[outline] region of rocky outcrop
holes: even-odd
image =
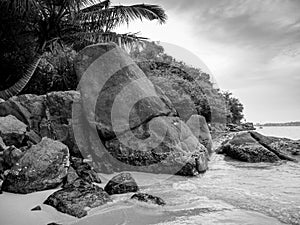
[[[137,201],[145,202],[158,205],[162,206],[166,205],[165,201],[159,197],[158,197],[144,193],[136,193],[138,194],[134,194],[131,198],[132,199],[139,200]]]
[[[81,181],[77,183],[75,181],[74,185],[70,185],[60,190],[55,192],[46,199],[44,203],[51,206],[55,208],[59,211],[76,217],[81,218],[87,215],[88,210],[105,204],[112,201],[109,195],[101,188],[95,185],[85,182],[81,180]]]
[[[121,171],[128,170],[135,170],[144,172],[161,173],[184,175],[192,176],[198,174],[197,159],[199,159],[199,162],[204,168],[207,161],[207,157],[201,157],[201,155],[205,156],[207,154],[204,146],[200,144],[185,123],[178,118],[174,117],[156,117],[148,123],[132,131],[132,133],[125,133],[117,138],[105,142],[108,152],[112,155],[114,159],[118,159],[114,163],[115,167]],[[204,172],[202,168],[200,172]]]
[[[67,174],[67,170],[69,166],[69,154],[68,147],[60,142],[52,140],[47,138],[43,138],[39,144],[33,146],[25,152],[25,153],[20,159],[4,177],[4,181],[3,183],[2,190],[9,192],[18,193],[29,193],[54,188],[61,184],[64,178]]]
[[[190,129],[194,135],[194,136],[198,138],[199,142],[205,146],[208,151],[209,154],[211,155],[213,151],[213,146],[212,139],[208,126],[204,117],[199,115],[192,115],[187,122],[187,125]]]
[[[105,140],[111,139],[115,137],[116,133],[122,133],[130,129],[135,128],[155,117],[164,115],[166,116],[176,112],[173,107],[166,102],[166,97],[163,93],[159,93],[136,64],[115,44],[112,43],[108,44],[101,44],[89,46],[82,50],[75,61],[77,77],[81,80],[80,89],[82,96],[82,100],[84,104],[84,109],[87,119],[91,124],[96,126],[99,134]],[[116,127],[113,127],[112,118],[116,120]],[[127,117],[130,112],[130,118]]]
[[[137,184],[133,177],[132,177],[130,173],[122,173],[112,178],[106,185],[104,189],[109,195],[120,194],[122,194],[130,192],[137,192],[139,189]]]
[[[277,155],[280,159],[285,160],[294,161],[297,159],[293,158],[300,154],[300,141],[296,141],[285,138],[282,138],[270,137],[262,135],[257,132],[252,131],[250,132],[249,132],[253,138],[270,151]]]
[[[115,171],[134,170],[145,172],[187,174],[191,176],[199,173],[196,166],[204,160],[201,156],[206,150],[198,141],[186,125],[177,117],[178,113],[165,94],[151,83],[135,63],[119,48],[114,44],[100,44],[87,47],[79,53],[76,62],[76,72],[80,82],[80,90],[82,97],[82,110],[91,128],[95,128],[98,132],[86,131],[81,137],[88,133],[87,144],[90,150],[97,151],[90,154],[101,167],[101,172],[108,172],[102,169],[111,168]],[[98,134],[105,146],[93,147]],[[152,123],[158,125],[159,129],[153,130],[149,129]],[[165,139],[162,136],[161,131],[167,131]],[[206,166],[200,165],[202,172]],[[108,162],[104,166],[102,162]],[[182,173],[178,171],[183,168]]]
[[[19,147],[23,145],[23,142],[25,138],[25,135],[27,127],[24,123],[18,120],[15,116],[9,115],[5,117],[0,117],[0,135],[2,138],[4,143],[9,146],[12,145]]]
[[[242,161],[255,163],[256,162],[276,162],[282,160],[297,161],[293,156],[293,152],[295,152],[294,146],[300,147],[300,143],[291,140],[269,137],[264,136],[256,132],[243,132],[235,135],[229,140],[225,141],[222,145],[218,152],[225,154],[230,157]],[[279,148],[280,145],[286,148]],[[294,150],[289,151],[290,149]]]
[[[29,94],[13,97],[6,101],[0,104],[0,116],[13,116],[28,126],[29,131],[26,132],[26,140],[36,144],[40,142],[41,137],[46,137],[60,141],[67,145],[70,151],[71,155],[81,157],[80,153],[76,144],[72,128],[72,104],[80,102],[80,96],[79,92],[73,91],[67,91],[65,92],[55,92],[40,96],[33,95]],[[23,129],[18,129],[20,133]],[[13,144],[17,147],[20,145]],[[21,123],[19,121],[16,125]]]
[[[164,77],[150,76],[149,78],[153,84],[159,87],[171,101],[179,116],[183,121],[188,121],[191,116],[198,113],[197,112],[196,107],[190,96],[189,96],[181,85],[175,82],[174,81]]]

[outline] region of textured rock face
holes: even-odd
[[[98,175],[96,171],[87,163],[83,162],[83,159],[74,157],[71,157],[70,162],[71,160],[71,166],[73,167],[80,178],[90,183],[94,182],[97,183],[101,183],[101,180]]]
[[[199,142],[204,145],[207,149],[209,154],[212,154],[212,148],[213,146],[212,139],[208,126],[204,117],[199,115],[192,115],[187,122],[187,125],[190,129],[194,135],[194,136],[198,138]]]
[[[159,77],[151,76],[149,78],[153,84],[158,86],[165,94],[170,100],[178,113],[179,117],[184,121],[188,121],[191,116],[198,113],[197,112],[196,107],[190,96],[186,93],[185,92],[183,88],[178,84],[169,79],[163,77]]]
[[[28,149],[22,157],[4,178],[2,190],[9,192],[18,193],[30,193],[36,191],[40,191],[57,187],[60,183],[61,184],[64,178],[67,174],[67,170],[69,166],[69,154],[68,147],[60,142],[51,140],[47,138],[43,138],[39,144],[35,145]]]
[[[167,104],[165,95],[156,91],[153,85],[135,63],[118,47],[114,44],[100,44],[86,47],[78,54],[76,66],[77,76],[82,79],[81,91],[84,104],[84,109],[88,120],[91,124],[95,124],[102,138],[106,140],[114,137],[116,133],[122,133],[130,128],[134,128],[154,117],[164,115],[168,115],[173,112],[175,112],[171,106]],[[115,111],[114,118],[116,118],[117,127],[113,128],[112,121],[113,107],[117,107]],[[131,114],[128,121],[128,113]],[[115,103],[118,98],[118,104]]]
[[[112,178],[107,184],[104,189],[109,195],[118,194],[122,194],[130,192],[137,192],[139,189],[137,184],[133,177],[132,177],[130,173],[122,173]]]
[[[252,137],[250,133],[246,132],[245,133],[241,133],[235,136],[230,140],[223,144],[221,151],[230,157],[242,161],[255,163],[256,162],[275,162],[280,160],[280,158],[275,154],[263,146]]]
[[[0,103],[0,116],[4,117],[2,116],[12,115],[27,125],[28,125],[29,128],[34,130],[35,132],[39,133],[39,125],[42,118],[45,117],[45,105],[44,107],[45,96],[40,96],[28,94],[27,95],[17,96],[15,96],[6,101],[2,103]]]
[[[15,116],[9,115],[5,117],[0,117],[0,134],[2,138],[4,143],[9,146],[10,145],[14,145],[17,147],[22,146],[24,140],[27,127],[24,123],[18,120]]]
[[[14,116],[27,125],[30,130],[31,131],[26,133],[27,140],[31,141],[34,145],[40,142],[40,137],[46,137],[60,141],[67,145],[72,155],[80,157],[80,153],[75,141],[71,123],[72,117],[72,105],[78,103],[80,100],[80,96],[79,92],[73,91],[67,91],[65,92],[55,92],[40,96],[32,95],[29,94],[13,97],[6,101],[0,104],[0,116],[14,115]]]
[[[196,158],[197,160],[201,154],[206,154],[206,150],[204,146],[200,144],[185,123],[178,118],[174,117],[156,117],[147,124],[136,129],[131,133],[126,133],[115,139],[106,142],[106,146],[111,155],[116,159],[124,163],[123,165],[119,165],[116,161],[115,166],[116,167],[120,166],[120,170],[135,170],[144,172],[161,173],[185,175],[189,175],[191,176],[197,174]],[[131,168],[126,166],[126,165],[131,166]],[[206,156],[205,159],[207,161]]]
[[[280,159],[285,160],[295,161],[297,159],[293,158],[296,157],[300,155],[300,141],[296,141],[285,138],[268,137],[252,131],[248,133],[250,133],[252,137],[265,147],[270,151],[277,155]]]
[[[154,196],[144,193],[136,193],[138,194],[134,194],[131,198],[132,199],[153,204],[162,205],[160,206],[166,205],[165,201],[159,197]]]
[[[76,217],[81,218],[87,215],[87,210],[93,208],[100,206],[112,201],[109,195],[101,188],[97,186],[83,182],[79,182],[74,185],[70,185],[54,193],[48,197],[44,203],[51,206],[55,208],[59,211]]]
[[[11,146],[7,148],[3,151],[3,161],[4,159],[3,165],[5,170],[8,169],[9,169],[15,165],[24,154],[21,150],[13,146]]]

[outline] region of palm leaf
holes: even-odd
[[[92,30],[96,27],[102,27],[105,31],[109,31],[118,26],[122,24],[128,24],[132,21],[137,19],[141,20],[146,19],[151,21],[153,20],[157,20],[161,23],[166,23],[167,17],[163,9],[159,5],[137,4],[139,5],[125,6],[115,6],[101,10],[96,7],[96,8],[91,7],[83,9],[79,15],[79,19],[86,30]]]

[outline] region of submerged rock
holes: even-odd
[[[223,153],[232,158],[243,161],[248,162],[276,162],[280,160],[286,160],[295,161],[295,159],[290,156],[285,150],[276,149],[274,143],[279,143],[273,140],[277,138],[267,137],[262,135],[255,132],[243,132],[236,135],[231,139],[224,142],[221,147],[219,153]]]
[[[122,173],[112,178],[106,185],[104,189],[109,195],[118,194],[122,194],[130,192],[137,192],[139,189],[137,184],[133,177],[132,177],[130,173]]]
[[[74,185],[70,185],[60,190],[55,192],[47,198],[44,204],[50,205],[55,208],[59,211],[76,217],[81,218],[87,215],[87,209],[94,208],[100,206],[112,201],[109,195],[101,188],[95,185],[86,183],[85,181],[74,182]]]
[[[54,188],[61,184],[64,178],[67,174],[67,170],[69,166],[69,154],[68,147],[60,142],[52,140],[47,138],[43,138],[39,144],[33,146],[25,152],[25,153],[11,170],[5,175],[2,190],[9,192],[18,193],[22,193],[24,194]]]
[[[4,143],[9,146],[12,145],[18,147],[22,146],[24,140],[27,127],[24,123],[18,120],[15,116],[9,115],[5,117],[0,117],[0,135],[2,138]]]
[[[165,201],[159,197],[158,197],[144,193],[139,193],[135,194],[130,198],[133,199],[140,201],[154,204],[161,205],[161,206],[166,205]]]

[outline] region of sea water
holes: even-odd
[[[144,173],[132,173],[138,183],[141,187],[141,191],[147,193],[161,197],[166,201],[167,205],[163,207],[142,203],[129,199],[132,194],[120,195],[113,196],[114,202],[101,208],[90,211],[90,217],[79,220],[74,224],[97,225],[109,225],[118,224],[139,225],[148,224],[167,225],[188,224],[192,225],[199,224],[213,224],[242,225],[240,224],[255,225],[300,224],[300,164],[292,162],[283,162],[275,164],[265,163],[257,163],[253,164],[229,160],[224,160],[224,155],[213,155],[209,164],[209,170],[204,174],[199,177],[190,178],[175,176],[143,174]],[[276,136],[288,136],[289,138],[300,139],[299,127],[279,128],[273,128],[268,127],[258,131],[264,134]],[[109,178],[102,177],[104,180]],[[280,128],[282,132],[280,135]]]

